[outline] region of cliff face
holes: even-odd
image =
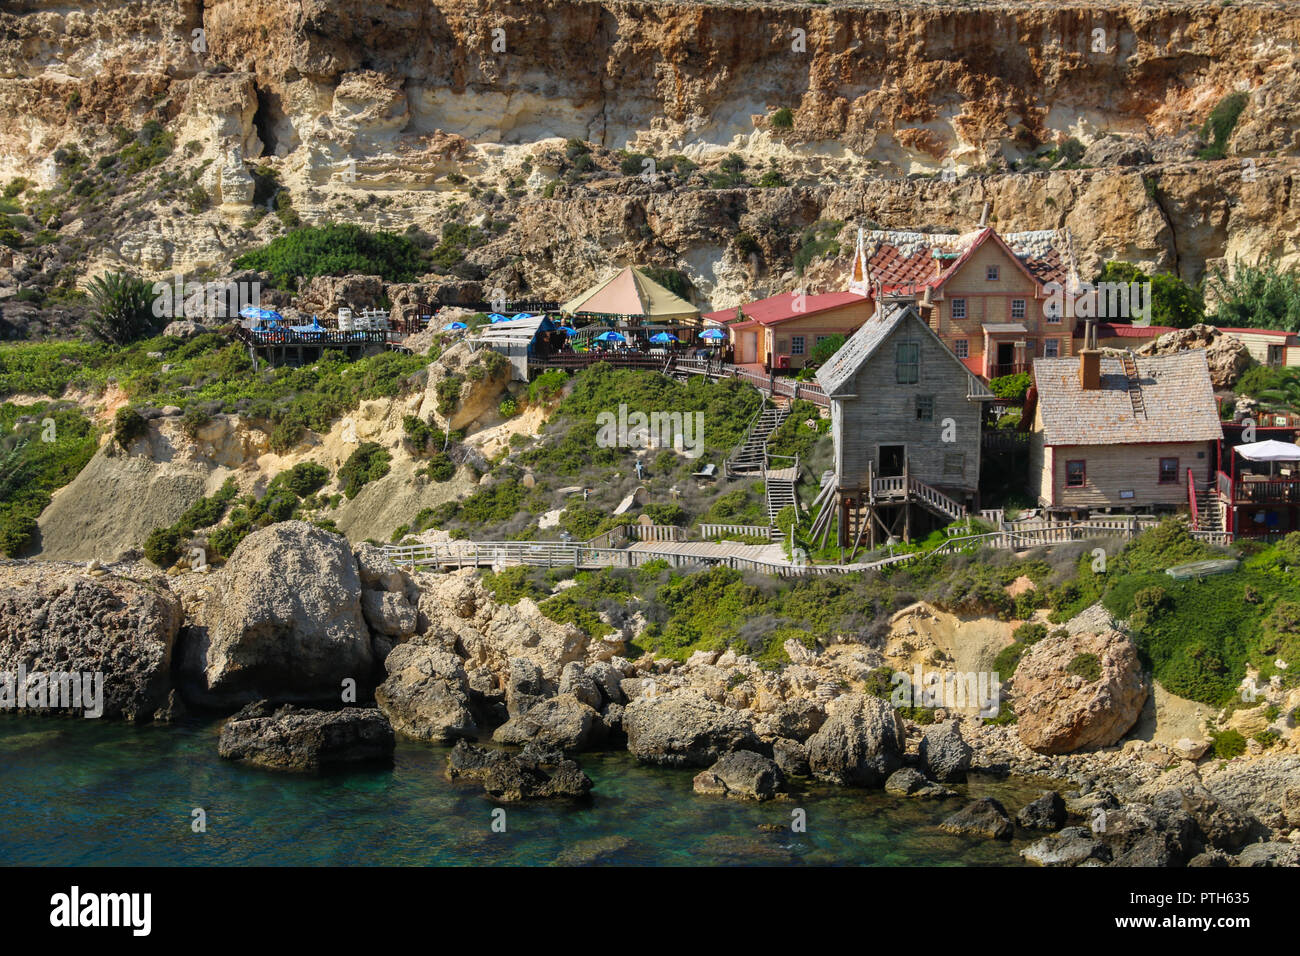
[[[1053,3],[754,5],[562,0],[144,0],[140,2],[16,0],[0,11],[0,182],[18,174],[52,184],[54,148],[72,141],[92,152],[112,148],[111,129],[157,118],[175,135],[177,169],[196,169],[213,208],[192,215],[160,214],[123,223],[88,251],[87,268],[123,263],[150,275],[221,265],[248,243],[266,239],[273,226],[249,226],[253,159],[273,170],[304,221],[348,220],[392,228],[485,217],[518,227],[473,252],[482,277],[510,292],[559,294],[592,277],[615,254],[683,269],[715,306],[786,285],[792,240],[772,224],[797,229],[821,218],[845,221],[844,241],[864,218],[887,227],[971,227],[987,201],[1004,229],[1071,227],[1085,264],[1118,254],[1199,278],[1209,260],[1271,253],[1295,258],[1297,226],[1291,183],[1300,142],[1299,19],[1282,3]],[[657,156],[683,155],[706,165],[734,151],[756,172],[776,169],[791,186],[742,191],[690,188],[671,178],[610,179],[545,188],[567,167],[559,137]],[[1149,165],[1011,175],[1006,164],[1072,136],[1086,145],[1116,135],[1141,145]],[[1193,135],[1213,107],[1234,90],[1250,93],[1221,163],[1195,162]],[[730,244],[741,228],[757,235],[763,253],[742,260]],[[784,107],[791,123],[772,122]]]

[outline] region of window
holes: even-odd
[[[1179,471],[1179,458],[1161,458],[1159,461],[1159,483],[1164,484],[1177,484]]]
[[[793,355],[800,355],[804,354],[805,342],[805,337],[801,335],[792,336],[791,353]]]
[[[1026,299],[1012,299],[1011,304],[1011,319],[1022,320],[1026,317]]]
[[[1053,358],[1059,356],[1059,339],[1044,339],[1044,357],[1049,357]]]
[[[904,342],[898,344],[896,348],[896,381],[900,384],[914,384],[919,382],[920,346],[915,342]]]
[[[1066,488],[1075,488],[1084,487],[1086,483],[1086,462],[1082,460],[1066,461]]]
[[[964,472],[964,453],[945,453],[943,460],[943,472],[945,476],[955,476],[960,477]]]
[[[986,281],[998,281],[999,277],[999,267],[996,265],[991,265],[987,267],[986,274]]]
[[[958,358],[964,359],[969,357],[969,342],[965,339],[959,339],[954,341],[954,352]]]
[[[934,396],[928,395],[919,395],[915,397],[916,421],[931,422],[934,418]]]
[[[830,337],[829,335],[815,335],[815,343],[820,343]]]
[[[953,299],[951,305],[951,316],[954,320],[967,318],[966,299]]]
[[[1267,345],[1267,366],[1276,368],[1284,365],[1285,347],[1280,345]]]
[[[1044,311],[1045,319],[1048,324],[1059,324],[1061,320],[1061,311],[1060,304],[1055,302],[1048,302],[1044,304]]]

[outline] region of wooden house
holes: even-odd
[[[1213,481],[1217,448],[1223,434],[1204,350],[1194,350],[1161,356],[1105,355],[1096,348],[1084,348],[1077,358],[1037,359],[1034,364],[1034,386],[1026,397],[1025,419],[1031,422],[1029,489],[1041,506],[1054,511],[1081,513],[1093,509],[1132,511],[1162,510],[1191,505],[1197,493]]]
[[[1052,306],[1052,290],[1078,287],[1077,267],[1068,230],[1055,230],[1000,234],[986,226],[964,234],[927,233],[883,230],[861,232],[850,271],[849,289],[870,295],[915,297],[920,315],[969,370],[987,379],[1027,371],[1035,358],[1072,355],[1072,322]]]
[[[813,348],[818,342],[837,334],[848,336],[865,322],[872,312],[872,300],[853,291],[815,294],[787,293],[704,315],[704,322],[718,324],[726,329],[734,360],[739,364],[762,364],[769,369],[798,369],[807,364]]]
[[[511,367],[511,380],[526,382],[530,379],[530,361],[538,352],[547,353],[551,347],[548,343],[549,337],[563,334],[556,332],[558,326],[546,316],[535,316],[483,326],[470,340],[473,348],[486,347],[498,352],[509,360]]]
[[[907,300],[879,304],[876,312],[818,371],[816,379],[830,399],[834,458],[834,487],[841,547],[874,546],[896,536],[908,540],[934,526],[957,520],[976,508],[980,470],[982,403],[995,397],[921,317],[915,304]]]

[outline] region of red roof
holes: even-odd
[[[1155,326],[1143,326],[1121,323],[1097,323],[1096,332],[1098,338],[1128,337],[1139,338],[1154,338],[1175,330],[1171,327]],[[1074,337],[1083,338],[1084,323],[1080,322],[1075,326]]]
[[[796,311],[795,307],[799,300],[794,293],[786,293],[742,305],[738,307],[705,314],[703,319],[726,324],[734,322],[739,311],[747,321],[732,328],[750,327],[754,322],[765,327],[851,304],[869,302],[868,298],[850,291],[816,294],[808,294],[803,297],[801,310]]]
[[[885,291],[918,292],[926,286],[938,288],[951,278],[978,248],[992,238],[1042,286],[1052,281],[1065,285],[1069,275],[1068,263],[1062,253],[1063,240],[1057,240],[1045,232],[1007,234],[1004,238],[989,226],[963,235],[878,231],[868,234],[868,267],[871,280],[881,282]]]
[[[1283,330],[1275,330],[1255,328],[1223,327],[1221,326],[1216,326],[1221,332],[1230,333],[1257,334],[1287,337],[1296,334]]]

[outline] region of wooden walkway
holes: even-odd
[[[695,560],[714,561],[731,558],[785,564],[789,563],[780,544],[751,545],[732,541],[713,542],[697,541],[640,541],[629,545],[627,550],[653,553],[657,557],[672,554]]]

